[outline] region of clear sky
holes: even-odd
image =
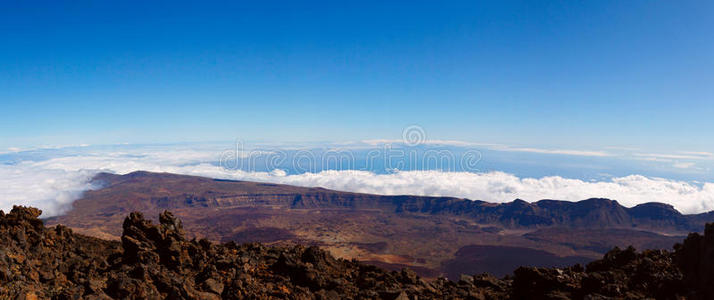
[[[655,151],[714,151],[714,1],[504,1],[428,2],[410,1],[383,3],[332,1],[306,3],[253,1],[240,4],[168,1],[157,5],[154,1],[49,1],[45,2],[5,1],[0,4],[0,152],[8,148],[53,145],[167,142],[251,139],[283,141],[338,141],[400,137],[402,128],[415,123],[423,127],[431,138],[568,148],[627,147],[646,148]]]

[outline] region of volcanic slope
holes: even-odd
[[[390,196],[343,192],[324,189],[243,181],[224,180],[164,173],[136,172],[124,175],[101,173],[93,181],[102,188],[85,192],[66,215],[46,219],[48,224],[62,224],[84,234],[105,239],[120,239],[122,218],[133,211],[140,211],[149,216],[155,216],[167,209],[183,219],[188,236],[222,242],[259,242],[270,245],[298,244],[319,246],[337,257],[358,260],[395,270],[408,266],[426,278],[435,278],[442,274],[453,279],[464,273],[488,272],[499,276],[512,273],[515,261],[518,265],[553,267],[587,262],[600,257],[611,248],[633,246],[640,249],[666,249],[690,232],[700,230],[707,221],[714,221],[714,214],[683,215],[670,206],[659,203],[648,203],[629,208],[607,199],[589,199],[577,202],[543,200],[531,203],[521,200],[505,203],[498,203],[446,197]]]

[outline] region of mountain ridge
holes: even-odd
[[[401,195],[382,195],[332,190],[320,187],[298,187],[289,185],[235,180],[213,179],[205,177],[164,173],[155,173],[144,171],[138,171],[123,175],[107,173],[100,173],[94,177],[93,182],[107,182],[111,185],[138,178],[157,177],[182,178],[186,176],[230,183],[249,183],[266,187],[288,187],[303,189],[303,194],[296,194],[287,206],[293,209],[336,208],[355,208],[359,209],[386,208],[391,204],[395,212],[427,213],[431,214],[448,213],[456,215],[469,215],[481,223],[499,221],[514,227],[523,226],[549,226],[558,225],[584,227],[597,226],[655,226],[647,220],[671,220],[671,225],[684,232],[692,232],[700,230],[705,222],[703,218],[714,215],[714,212],[694,214],[682,214],[669,204],[657,202],[642,203],[629,208],[621,205],[615,200],[604,198],[592,198],[576,201],[546,199],[530,202],[520,199],[509,202],[498,203],[454,197]],[[209,205],[203,196],[195,201]],[[502,215],[496,219],[493,214]],[[264,204],[284,204],[272,202]],[[563,219],[563,215],[573,216]],[[359,202],[355,201],[359,197]]]
[[[123,216],[138,210],[149,216],[160,214],[164,210],[170,210],[183,219],[188,236],[218,241],[261,242],[272,244],[300,244],[320,246],[338,257],[365,261],[392,269],[408,266],[429,279],[443,274],[455,279],[464,268],[472,273],[489,272],[500,276],[511,272],[513,268],[499,267],[502,256],[470,250],[488,247],[527,256],[532,266],[562,266],[577,262],[584,263],[602,256],[608,249],[633,245],[638,248],[665,249],[691,232],[700,230],[707,221],[714,221],[712,213],[684,215],[665,204],[650,203],[628,208],[614,200],[594,198],[576,202],[545,199],[531,203],[518,199],[503,204],[457,198],[402,195],[379,195],[336,191],[323,188],[298,186],[140,171],[123,175],[100,173],[92,180],[99,188],[88,191],[72,204],[73,208],[64,215],[45,219],[49,225],[64,224],[80,233],[107,239],[120,239]],[[469,263],[462,265],[452,263],[457,257]]]

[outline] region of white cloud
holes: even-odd
[[[597,181],[586,181],[555,176],[536,178],[520,178],[511,174],[500,172],[472,173],[464,172],[420,171],[403,171],[387,174],[377,174],[365,171],[325,171],[317,173],[289,174],[282,170],[262,172],[227,171],[208,162],[217,161],[222,151],[214,148],[196,149],[173,147],[146,147],[142,148],[122,148],[122,152],[88,148],[72,155],[63,155],[41,161],[25,160],[11,164],[0,164],[0,209],[7,211],[14,204],[31,205],[43,209],[45,217],[63,213],[85,190],[92,188],[87,182],[96,172],[107,171],[123,174],[138,170],[165,172],[221,178],[260,181],[305,186],[318,186],[338,190],[391,195],[405,194],[439,196],[449,196],[497,202],[511,201],[517,198],[533,201],[544,199],[555,199],[576,201],[593,197],[604,197],[618,200],[622,205],[629,206],[652,201],[670,203],[682,212],[692,213],[714,210],[714,183],[695,183],[635,175],[602,179]]]
[[[631,147],[613,146],[608,146],[603,148],[607,149],[624,151],[637,151],[641,150],[639,148]]]
[[[683,169],[687,169],[692,167],[695,166],[695,163],[689,162],[678,162],[680,163],[675,163],[674,162],[673,167]]]
[[[461,147],[472,146],[501,147],[502,145],[490,143],[479,143],[471,142],[456,140],[442,140],[429,139],[419,142],[419,144],[428,145],[438,145],[459,146]],[[403,145],[405,142],[401,139],[372,139],[368,140],[362,140],[361,143],[373,146],[377,145],[390,144],[394,144]]]
[[[699,160],[707,160],[714,159],[714,156],[710,156],[709,153],[703,152],[680,152],[680,154],[668,154],[646,153],[635,153],[634,156],[638,157],[658,159],[678,159]]]
[[[257,178],[252,174],[235,174],[234,177],[268,181],[303,186],[319,186],[337,190],[394,195],[407,194],[439,196],[450,196],[495,202],[506,202],[518,198],[530,201],[545,199],[554,199],[575,201],[595,197],[604,197],[618,200],[623,205],[630,206],[653,201],[671,204],[681,211],[691,213],[708,211],[714,209],[714,183],[706,183],[700,186],[685,182],[635,175],[613,178],[606,181],[588,182],[576,179],[570,179],[554,176],[539,178],[520,178],[511,174],[499,172],[478,173],[427,171],[410,171],[391,174],[378,174],[362,171],[323,171],[323,172],[287,176],[278,178]]]
[[[582,150],[558,149],[550,149],[530,148],[522,147],[524,148],[511,147],[495,148],[495,150],[514,152],[525,152],[547,154],[555,154],[566,155],[583,156],[606,157],[613,155],[602,151]]]
[[[27,162],[11,166],[0,166],[0,208],[6,212],[14,205],[36,206],[45,212],[42,216],[50,216],[62,213],[71,207],[71,203],[81,196],[82,192],[93,187],[87,182],[97,172],[89,171],[78,171],[58,169],[49,169]]]
[[[709,152],[695,151],[684,151],[680,152],[680,153],[692,155],[698,156],[709,157],[714,157],[714,153]]]
[[[470,146],[475,147],[483,147],[491,150],[511,152],[526,152],[544,154],[571,155],[574,156],[583,156],[606,157],[613,156],[613,154],[607,152],[594,150],[553,149],[547,149],[527,147],[517,147],[499,144],[485,143],[477,143],[454,140],[430,140],[421,141],[420,144],[431,145],[444,145],[462,147],[466,147]],[[372,140],[363,140],[362,142],[368,145],[397,144],[403,144],[404,140],[392,139],[376,139]]]

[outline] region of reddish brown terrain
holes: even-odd
[[[428,279],[443,275],[455,280],[460,273],[472,274],[484,272],[500,275],[511,273],[517,266],[560,266],[597,259],[614,246],[625,247],[631,245],[639,249],[669,249],[689,232],[702,230],[706,221],[714,221],[714,214],[682,215],[670,206],[652,202],[628,209],[609,199],[590,199],[578,202],[547,200],[530,203],[520,200],[501,204],[445,197],[387,196],[342,192],[323,189],[240,181],[232,181],[162,173],[135,172],[127,175],[99,174],[94,179],[102,188],[86,192],[82,198],[74,202],[73,209],[63,216],[46,219],[47,225],[62,224],[80,233],[100,238],[117,240],[121,237],[123,220],[131,211],[140,211],[149,216],[156,216],[168,209],[183,220],[187,235],[222,242],[317,245],[339,258],[355,259],[391,269],[398,269],[407,266]]]
[[[337,259],[318,247],[292,246],[267,246],[257,243],[238,244],[231,242],[216,244],[204,239],[187,239],[181,221],[168,211],[160,213],[157,224],[145,219],[140,212],[131,213],[123,220],[121,241],[107,241],[78,234],[64,226],[45,227],[39,216],[42,212],[35,208],[15,206],[9,213],[0,212],[0,299],[336,299],[381,299],[385,300],[462,299],[707,299],[714,298],[714,224],[707,224],[704,235],[690,234],[682,244],[675,244],[674,251],[646,250],[638,253],[632,248],[611,250],[600,259],[583,266],[579,264],[564,268],[519,267],[509,276],[500,279],[488,274],[460,275],[458,282],[444,279],[425,280],[409,269],[389,271],[354,260]]]

